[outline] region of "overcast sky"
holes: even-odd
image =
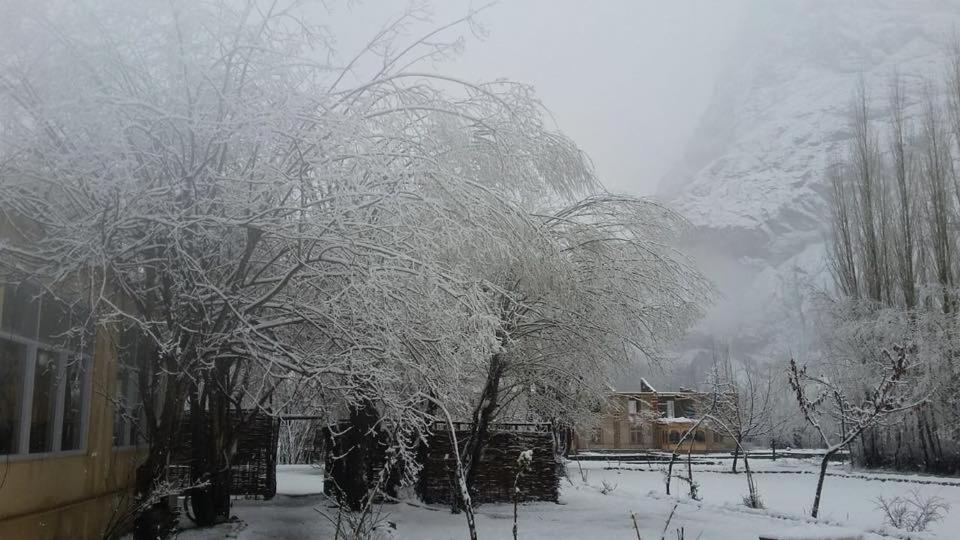
[[[480,41],[461,28],[457,33],[467,35],[466,49],[461,56],[436,69],[474,81],[508,78],[532,84],[563,130],[588,152],[608,189],[644,195],[653,193],[661,177],[674,165],[709,100],[720,68],[727,62],[726,54],[738,24],[745,0],[505,0],[479,15],[488,35]],[[369,0],[337,10],[336,19],[348,15],[349,23],[333,25],[344,54],[359,36],[368,37],[407,5],[404,1]],[[434,0],[434,24],[448,23],[483,3],[464,0]]]

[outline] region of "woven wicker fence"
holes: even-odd
[[[356,474],[355,466],[361,466],[369,489],[376,485],[381,492],[385,492],[391,497],[396,497],[399,482],[398,471],[387,471],[385,476],[381,477],[389,448],[389,442],[384,432],[379,432],[373,441],[368,441],[367,458],[358,463],[350,458],[356,458],[357,447],[356,442],[334,434],[345,434],[351,429],[348,423],[342,422],[323,429],[321,434],[325,473],[324,493],[334,499],[340,499],[340,486],[347,486],[352,480],[352,476]],[[389,498],[385,499],[378,495],[374,498],[375,502],[390,502]]]
[[[518,482],[519,501],[558,501],[562,464],[556,456],[556,440],[549,424],[493,424],[478,466],[472,496],[474,503],[512,502],[520,452],[533,450],[533,460]],[[448,426],[439,424],[434,427],[427,446],[421,454],[422,467],[416,489],[421,499],[428,504],[449,504],[453,501],[455,457]],[[350,449],[340,447],[335,440],[326,447],[325,468],[329,476],[324,485],[325,493],[333,497],[337,496],[337,486],[349,480],[345,478],[337,478],[337,474],[347,474],[343,467],[334,467],[335,456],[345,456]],[[371,459],[365,463],[368,484],[373,485],[381,470],[385,457],[386,441],[381,441],[371,448]],[[469,423],[455,423],[454,427],[460,449],[468,441],[471,427]],[[337,431],[342,432],[348,428],[342,424]]]
[[[562,465],[556,456],[555,439],[549,424],[496,424],[492,427],[478,467],[471,497],[475,503],[512,502],[520,452],[533,450],[532,462],[520,478],[518,485],[519,501],[558,501]],[[453,500],[455,460],[449,430],[439,424],[430,439],[424,460],[417,491],[424,502],[431,504],[450,504]],[[469,424],[461,423],[455,425],[458,444],[461,450],[469,438]]]
[[[240,416],[232,415],[233,428],[238,434],[237,449],[231,465],[231,495],[245,498],[270,499],[276,495],[276,471],[279,428],[279,420],[261,411],[244,410]],[[168,478],[177,485],[186,486],[190,485],[190,466],[192,457],[191,419],[189,413],[181,422],[180,435],[170,460]]]

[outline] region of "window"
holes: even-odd
[[[632,399],[628,399],[628,414],[636,414],[638,411],[637,400]]]
[[[58,372],[60,360],[59,355],[47,350],[38,350],[36,354],[36,364],[34,368],[33,393],[29,446],[29,453],[40,453],[53,451],[53,439],[56,409],[56,403],[60,379]]]
[[[642,426],[638,424],[631,424],[630,429],[630,444],[642,444]]]
[[[65,373],[65,382],[63,416],[61,435],[61,451],[81,449],[83,445],[82,430],[85,378],[84,360],[82,356],[74,355],[68,358]]]
[[[680,440],[681,436],[679,431],[673,430],[674,431],[670,431],[669,438],[669,442],[675,444],[680,442]]]
[[[85,420],[89,403],[89,355],[83,352],[92,341],[92,332],[74,332],[78,320],[76,309],[47,294],[38,294],[37,290],[29,286],[0,285],[0,455],[31,454],[78,450],[84,447]]]
[[[142,341],[135,330],[130,329],[121,333],[116,384],[116,393],[114,407],[114,419],[113,444],[117,447],[135,446],[143,442],[141,434],[141,428],[144,424],[144,411],[142,403],[139,380],[140,374],[139,368],[142,364],[139,357],[143,353],[142,346]]]
[[[705,434],[703,430],[697,430],[694,435],[694,441],[697,442],[704,442],[705,440]]]
[[[0,338],[0,455],[16,453],[18,447],[19,423],[20,425],[23,378],[23,363],[26,356],[26,349],[24,345]]]
[[[2,308],[0,318],[0,331],[15,335],[32,340],[36,338],[37,332],[37,321],[39,310],[39,302],[36,298],[36,293],[26,286],[0,285],[0,293]]]
[[[673,400],[667,400],[658,402],[658,411],[661,417],[667,418],[671,418],[675,417],[675,405]]]

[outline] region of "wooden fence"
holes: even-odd
[[[521,452],[532,450],[532,461],[518,482],[519,501],[558,501],[562,464],[556,454],[555,438],[549,424],[496,424],[491,427],[488,441],[482,453],[471,496],[475,503],[509,502],[513,500],[513,488],[518,468],[518,459]],[[434,429],[426,450],[417,490],[423,501],[432,504],[450,504],[453,499],[455,461],[453,447],[448,426],[438,424]],[[454,427],[460,449],[469,441],[471,424],[458,422]]]
[[[509,502],[513,500],[513,488],[518,468],[518,459],[521,452],[532,450],[532,461],[518,483],[520,501],[558,501],[563,460],[557,456],[556,438],[550,424],[516,423],[493,424],[475,476],[472,498],[475,503]],[[416,488],[419,497],[428,504],[449,504],[453,502],[455,456],[448,425],[437,423],[419,457],[422,467]],[[333,432],[346,433],[349,427],[343,423],[326,431],[329,440],[325,449],[325,467],[328,475],[323,488],[330,497],[338,497],[338,485],[346,485],[351,480],[340,475],[354,475],[357,462],[349,466],[351,453],[357,451],[356,447],[342,443],[332,436]],[[368,486],[373,486],[380,474],[389,444],[381,436],[368,449],[368,458],[361,460]],[[460,422],[453,424],[460,451],[469,440],[471,424]],[[387,495],[394,495],[397,486],[395,481],[385,482]]]
[[[240,416],[230,415],[234,430],[238,433],[237,448],[231,464],[231,496],[269,500],[276,495],[276,470],[279,429],[279,420],[262,411],[244,410]],[[176,485],[189,486],[193,446],[191,434],[191,418],[188,412],[182,420],[177,442],[170,460],[168,477]]]

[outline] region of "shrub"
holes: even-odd
[[[897,496],[891,499],[886,499],[882,496],[877,499],[877,507],[885,514],[885,522],[893,527],[911,532],[919,532],[926,531],[931,524],[941,520],[949,510],[950,506],[945,500],[937,496],[925,497],[920,494],[918,490],[913,489],[908,496]]]

